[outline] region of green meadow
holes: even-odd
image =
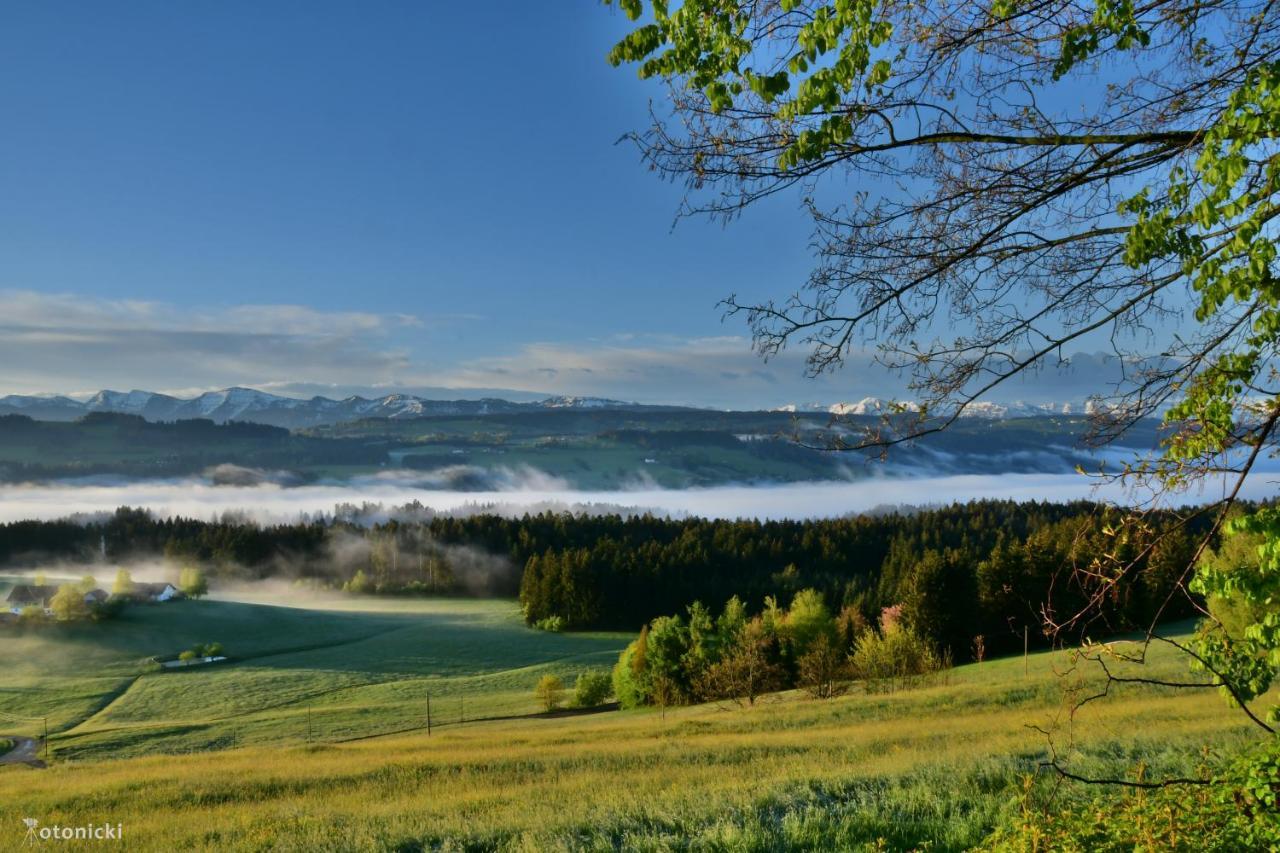
[[[686,708],[547,717],[533,715],[532,687],[544,672],[570,678],[585,668],[609,666],[628,636],[547,634],[526,630],[510,602],[349,599],[286,608],[266,598],[259,601],[205,601],[135,608],[119,622],[21,632],[0,643],[4,678],[0,709],[11,718],[49,716],[53,757],[50,769],[0,768],[0,839],[26,815],[46,823],[102,821],[124,824],[130,849],[287,850],[561,849],[965,849],[1027,809],[1059,808],[1098,791],[1036,773],[1049,748],[1044,729],[1072,770],[1086,774],[1187,773],[1248,743],[1255,735],[1212,692],[1129,685],[1086,707],[1072,722],[1064,702],[1064,687],[1097,685],[1094,669],[1071,669],[1067,651],[961,666],[918,688],[874,695],[857,688],[831,701],[779,693],[746,708],[727,702]],[[235,661],[181,672],[156,672],[143,658],[212,639],[224,643]],[[1186,677],[1184,661],[1154,647],[1144,676]],[[457,725],[461,701],[468,717],[509,715],[514,718]],[[422,727],[429,693],[438,727],[428,736]],[[200,750],[198,761],[175,754]]]
[[[39,735],[48,724],[51,750],[62,760],[212,749],[236,745],[331,741],[425,726],[428,696],[436,725],[451,725],[464,718],[528,714],[537,710],[530,686],[548,672],[570,680],[583,669],[610,667],[629,637],[619,634],[552,634],[526,629],[513,601],[308,598],[309,593],[293,591],[232,601],[185,601],[130,607],[117,620],[74,625],[0,626],[0,734]],[[221,642],[230,661],[180,670],[159,668],[153,658],[169,659],[196,644]],[[281,606],[283,600],[301,601],[304,606]]]

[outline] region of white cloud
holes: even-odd
[[[639,401],[721,406],[770,406],[800,399],[901,394],[901,383],[881,369],[872,369],[868,355],[854,355],[847,369],[833,376],[804,379],[803,357],[788,352],[765,363],[751,351],[749,339],[738,335],[680,339],[661,336],[622,335],[578,344],[544,342],[525,345],[515,353],[470,361],[433,379],[457,387],[554,388],[557,393],[620,398]]]
[[[409,315],[354,312],[327,312],[296,305],[201,306],[187,310],[165,303],[87,298],[79,295],[0,290],[0,361],[5,367],[0,393],[74,392],[109,387],[162,389],[223,387],[227,385],[301,381],[365,383],[389,382],[412,367],[407,351],[391,339],[397,330],[422,327],[422,321]]]
[[[635,401],[735,408],[766,408],[792,403],[853,401],[867,396],[905,398],[906,381],[875,364],[869,351],[854,351],[840,371],[814,379],[805,378],[803,350],[787,350],[766,363],[754,354],[745,335],[726,335],[688,338],[632,333],[577,342],[510,342],[507,351],[468,360],[428,357],[434,329],[476,317],[447,316],[424,319],[405,314],[321,310],[301,305],[253,305],[178,307],[169,303],[0,290],[0,393],[91,393],[104,387],[122,390],[137,388],[187,395],[231,385],[245,385],[296,396],[407,393],[437,398],[505,396],[513,399],[555,394],[611,397]],[[1115,362],[1100,355],[1076,355],[1070,369],[1048,369],[999,389],[994,401],[1081,401],[1117,372]]]

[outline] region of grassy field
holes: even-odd
[[[119,619],[97,624],[0,627],[0,734],[39,735],[47,721],[53,752],[63,760],[294,741],[332,741],[423,725],[429,693],[436,724],[456,723],[459,718],[531,713],[536,710],[531,687],[544,672],[571,678],[584,669],[609,667],[628,638],[623,635],[558,635],[526,629],[513,601],[314,598],[304,607],[279,606],[283,597],[306,598],[306,593],[245,596],[236,601],[187,601],[131,607]],[[169,658],[197,643],[221,642],[232,661],[178,671],[160,671],[150,658]]]
[[[365,684],[335,685],[321,719],[353,721],[361,696],[411,714],[424,681],[465,680],[477,696],[487,684],[515,710],[538,672],[605,660],[618,639],[517,634],[503,606],[458,603],[411,615],[440,627],[409,643],[397,628],[330,647],[355,652],[341,667],[321,667],[319,651],[279,654],[293,675],[279,683],[268,654],[224,669],[142,678],[108,706],[54,741],[64,758],[48,770],[7,769],[0,773],[0,832],[33,814],[44,823],[122,822],[130,849],[305,850],[538,849],[855,849],[882,843],[890,849],[970,847],[1024,806],[1056,808],[1095,789],[1054,785],[1043,773],[1024,801],[1022,782],[1047,755],[1046,736],[1030,727],[1063,724],[1064,652],[1011,660],[959,667],[931,686],[885,695],[852,694],[827,702],[787,693],[746,709],[730,705],[481,723],[344,743],[300,744],[297,715],[269,714],[250,745],[203,754],[197,762],[160,754],[119,760],[64,760],[89,743],[122,743],[119,729],[166,713],[176,721],[202,705],[211,718],[248,696],[280,695],[295,712],[302,700],[285,694],[290,684],[305,684],[306,659],[321,679],[366,678]],[[1213,693],[1132,686],[1088,707],[1072,726],[1057,729],[1054,741],[1075,770],[1086,773],[1191,772],[1204,758],[1198,744],[1229,752],[1253,736]],[[347,631],[407,618],[410,604],[376,613],[355,612]],[[1145,675],[1184,676],[1184,663],[1157,648]],[[456,663],[453,674],[421,675],[427,658]],[[474,672],[497,654],[520,666]],[[424,652],[422,645],[456,632],[448,647]],[[325,619],[342,626],[342,614],[330,611]]]

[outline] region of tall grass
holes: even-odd
[[[0,843],[22,815],[50,822],[123,822],[129,849],[307,850],[538,849],[873,849],[965,849],[1021,810],[1024,785],[1047,755],[1046,740],[1033,726],[1052,727],[1065,721],[1059,688],[1063,653],[1032,655],[1026,676],[1021,658],[960,667],[936,685],[890,694],[855,693],[825,702],[785,693],[748,709],[711,705],[654,712],[492,723],[336,745],[249,747],[206,753],[196,761],[164,756],[62,763],[44,771],[0,771]],[[1070,727],[1059,725],[1056,738],[1063,755],[1079,772],[1105,774],[1188,772],[1205,759],[1197,747],[1208,742],[1217,754],[1237,749],[1254,735],[1209,692],[1163,690],[1133,686],[1091,705]],[[1094,792],[1059,786],[1042,773],[1030,792],[1035,808],[1056,807]],[[1182,663],[1157,654],[1151,672],[1180,675]]]

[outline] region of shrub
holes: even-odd
[[[182,593],[191,598],[200,598],[208,593],[208,583],[203,571],[195,566],[181,569],[178,587]]]
[[[88,618],[90,614],[90,610],[84,599],[84,594],[78,586],[71,584],[65,584],[60,587],[49,603],[50,608],[59,621],[76,621]]]
[[[199,656],[194,650],[185,650],[180,653],[178,658],[180,661],[187,662],[197,659]]]
[[[573,703],[576,707],[585,708],[594,707],[604,704],[612,692],[612,685],[609,673],[602,671],[588,671],[579,675],[575,682]]]
[[[563,704],[564,692],[564,683],[558,676],[548,674],[543,676],[539,681],[535,689],[535,696],[544,710],[549,712],[557,709]]]
[[[643,629],[640,638],[632,642],[620,653],[618,661],[612,672],[613,693],[623,708],[634,708],[648,703],[651,695],[651,686],[645,666],[644,644],[647,634]]]
[[[119,596],[130,595],[135,591],[136,587],[131,574],[128,570],[120,569],[117,573],[112,589],[112,594]]]
[[[1271,743],[1260,751],[1240,757],[1206,785],[1176,785],[1150,790],[1111,790],[1110,795],[1066,808],[1044,809],[1029,805],[1029,786],[1019,818],[1010,826],[999,829],[982,844],[982,849],[1001,851],[1045,850],[1081,851],[1162,850],[1211,851],[1280,850],[1280,751]]]
[[[723,656],[703,673],[698,685],[699,694],[708,699],[730,699],[739,703],[754,704],[755,699],[762,694],[781,689],[784,684],[785,672],[774,660],[775,641],[761,618],[757,616],[744,627],[734,645],[724,651]]]
[[[811,643],[810,649],[801,656],[797,662],[797,685],[805,690],[811,697],[822,699],[830,698],[845,692],[850,671],[848,658],[827,635],[821,635]]]
[[[867,689],[873,692],[911,685],[921,677],[945,668],[949,662],[914,630],[904,624],[900,617],[900,608],[886,608],[882,616],[880,631],[867,631],[857,640],[852,657],[853,674],[864,681]]]
[[[564,620],[560,615],[555,615],[535,621],[533,625],[534,629],[550,632],[554,632],[558,633],[563,631],[565,626]]]

